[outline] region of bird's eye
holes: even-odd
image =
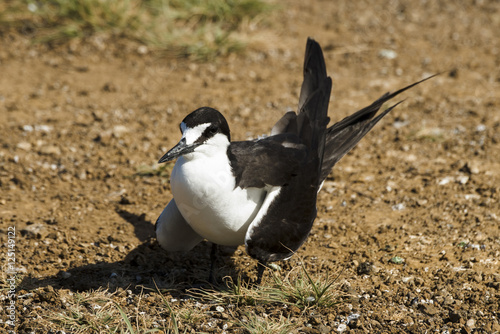
[[[217,127],[213,126],[211,126],[207,128],[206,133],[209,135],[214,135],[217,131]]]

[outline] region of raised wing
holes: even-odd
[[[327,77],[326,67],[323,54],[320,45],[312,39],[308,37],[303,67],[303,77],[304,77],[300,92],[298,108],[299,113],[303,108],[308,99],[310,99],[325,81]],[[297,122],[297,114],[291,110],[285,114],[273,127],[270,134],[273,135],[284,133],[297,133],[297,127],[301,127]]]
[[[316,215],[316,205],[317,193],[319,188],[326,129],[329,120],[327,114],[331,88],[331,79],[325,76],[319,75],[314,71],[323,71],[325,67],[321,49],[315,41],[308,39],[305,65],[310,67],[310,71],[305,69],[304,74],[309,78],[309,82],[302,88],[306,93],[302,94],[298,114],[289,113],[277,123],[279,132],[283,134],[297,136],[305,147],[305,158],[295,168],[295,175],[285,185],[272,187],[268,193],[257,215],[249,227],[245,240],[247,251],[250,255],[262,262],[267,262],[280,260],[290,257],[301,246],[308,236]],[[322,64],[313,64],[317,61]]]

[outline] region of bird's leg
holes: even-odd
[[[214,285],[216,283],[215,279],[214,274],[215,263],[217,259],[217,248],[218,250],[217,244],[213,243],[212,242],[212,246],[210,256],[210,262],[211,260],[209,276],[208,280],[210,284]]]
[[[263,274],[266,267],[266,263],[259,260],[257,266],[257,271],[258,269],[257,276],[256,285],[260,285],[261,283]]]

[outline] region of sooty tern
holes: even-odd
[[[298,114],[290,110],[272,128],[270,136],[256,140],[231,142],[228,123],[221,113],[207,106],[197,109],[184,118],[180,125],[182,136],[180,142],[165,154],[158,163],[177,160],[171,174],[171,188],[173,197],[156,221],[156,236],[161,247],[168,251],[188,251],[204,239],[220,245],[234,246],[244,244],[248,253],[259,261],[258,283],[260,281],[265,263],[289,258],[306,240],[316,217],[316,206],[317,194],[333,166],[365,136],[375,124],[400,102],[376,115],[383,104],[402,92],[429,78],[412,84],[393,93],[387,93],[368,106],[328,128],[329,119],[327,114],[332,82],[328,76],[321,47],[313,39],[308,39],[305,53],[304,74],[298,105]]]

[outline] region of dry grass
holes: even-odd
[[[114,293],[104,289],[78,293],[59,289],[58,295],[63,306],[39,313],[32,314],[36,328],[50,328],[75,333],[189,333],[201,328],[211,332],[215,329],[234,331],[241,333],[286,333],[299,329],[299,325],[290,321],[289,317],[281,312],[294,306],[300,315],[313,309],[327,309],[339,303],[341,294],[337,288],[336,279],[331,280],[327,277],[313,277],[302,267],[297,267],[280,278],[280,273],[274,273],[260,287],[238,280],[226,279],[226,287],[219,289],[190,289],[182,299],[173,298],[169,291],[162,291],[157,287],[153,290],[141,289],[138,293],[120,289]],[[258,311],[258,307],[266,308],[266,312]]]
[[[125,0],[121,1],[107,0],[52,0],[48,1],[10,0],[0,5],[0,27],[14,28],[28,35],[35,41],[46,43],[63,43],[76,38],[84,38],[97,34],[103,34],[114,37],[131,39],[148,46],[149,49],[175,56],[199,59],[208,59],[240,50],[245,43],[237,37],[237,32],[247,26],[250,21],[257,22],[274,8],[263,0],[218,0],[214,1],[204,0]]]

